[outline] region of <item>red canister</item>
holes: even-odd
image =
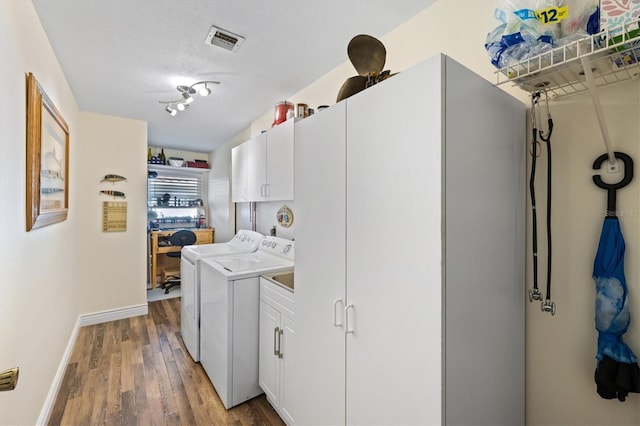
[[[282,122],[286,121],[287,117],[287,112],[294,109],[294,104],[289,102],[284,101],[279,103],[275,105],[275,111],[274,122],[272,123],[272,127],[282,123]]]

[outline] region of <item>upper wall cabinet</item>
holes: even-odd
[[[294,168],[294,120],[289,120],[267,131],[232,149],[232,202],[292,200],[294,195],[293,172]]]

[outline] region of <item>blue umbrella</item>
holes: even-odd
[[[595,324],[598,331],[597,367],[595,373],[598,394],[603,398],[625,400],[629,392],[640,392],[640,371],[635,354],[622,340],[622,336],[627,330],[631,320],[628,303],[628,293],[624,271],[624,262],[625,244],[616,212],[616,190],[625,186],[633,179],[633,161],[627,154],[615,152],[615,157],[622,160],[625,166],[625,177],[617,184],[605,184],[598,174],[593,176],[594,184],[608,191],[608,206],[594,263],[593,275],[596,285]],[[599,169],[603,162],[609,157],[605,154],[594,161],[593,169]]]

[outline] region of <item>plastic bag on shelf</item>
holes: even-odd
[[[558,15],[561,3],[565,0],[506,0],[495,12],[494,16],[502,23],[486,36],[485,48],[488,52],[492,63],[496,67],[501,68],[513,63],[538,55],[551,48],[559,33],[559,21]]]
[[[560,22],[560,33],[562,38],[574,35],[576,33],[585,34],[597,34],[600,30],[600,0],[565,0],[567,11],[567,17]]]

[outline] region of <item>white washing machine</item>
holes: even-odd
[[[258,383],[259,339],[259,276],[265,273],[293,270],[294,264],[294,241],[268,236],[261,241],[257,252],[248,254],[202,259],[201,264],[201,362],[224,405],[228,409],[263,393]]]
[[[196,362],[200,361],[200,263],[202,259],[213,257],[255,252],[258,248],[259,242],[265,238],[262,234],[248,230],[239,230],[232,240],[226,243],[220,243],[186,246],[182,249],[180,266],[181,282],[181,333],[183,341],[192,358]]]

